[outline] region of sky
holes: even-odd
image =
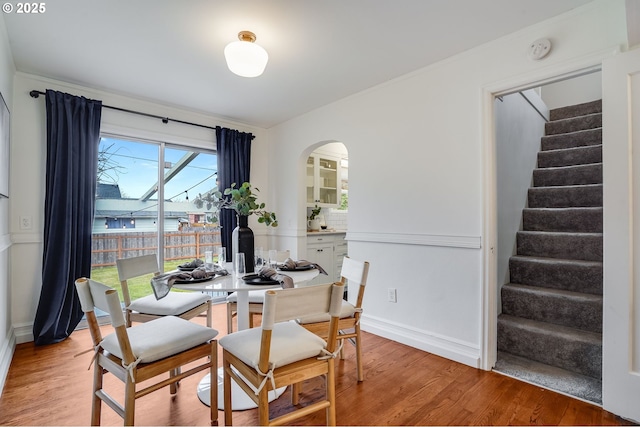
[[[123,198],[139,198],[157,183],[158,157],[158,150],[159,144],[136,142],[112,138],[101,138],[99,151],[106,153],[109,159],[106,164],[110,169],[102,178],[101,182],[112,184],[118,184]],[[204,193],[216,186],[217,159],[215,153],[210,153],[201,153],[165,185],[165,200],[170,198],[174,201],[185,201],[187,193],[191,201],[200,193]],[[165,162],[176,163],[186,154],[192,152],[184,149],[167,147],[165,151]],[[156,199],[158,195],[154,195],[151,199]]]

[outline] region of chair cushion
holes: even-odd
[[[272,331],[271,346],[269,361],[272,368],[284,366],[297,361],[320,355],[322,350],[326,345],[324,340],[294,322],[275,323]],[[219,341],[220,345],[248,365],[257,368],[259,360],[262,328],[253,328],[236,332],[222,337]]]
[[[298,319],[297,318],[298,323],[303,324],[317,323],[321,322],[330,321],[331,318],[329,314],[319,314],[321,315],[308,316]],[[356,308],[352,304],[344,300],[343,299],[341,309],[340,318],[342,319],[355,316]]]
[[[128,307],[129,309],[140,313],[165,316],[172,315],[177,316],[209,300],[211,296],[205,293],[193,292],[169,292],[165,298],[157,300],[154,295],[149,295],[133,301]]]
[[[261,290],[251,291],[248,292],[249,303],[264,303],[266,289]],[[238,293],[234,292],[227,296],[226,301],[229,302],[237,303],[237,294]]]
[[[218,331],[174,316],[167,316],[127,328],[132,350],[137,360],[141,359],[141,363],[149,363],[170,356],[174,355],[207,342],[218,335]],[[115,332],[102,339],[101,345],[104,349],[122,359],[122,353]]]

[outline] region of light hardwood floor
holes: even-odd
[[[368,333],[363,333],[365,382],[356,383],[355,351],[350,344],[346,344],[346,359],[337,363],[337,425],[633,425],[599,407],[495,373],[475,369]],[[92,353],[77,355],[91,346],[88,330],[78,330],[62,343],[36,347],[32,343],[18,344],[0,401],[0,425],[88,425],[90,420],[92,373],[90,369]],[[177,394],[171,397],[167,388],[137,400],[136,425],[209,425],[208,410],[198,399],[195,392],[200,375],[183,380]],[[257,419],[256,409],[234,412],[234,425],[256,425]],[[324,391],[320,380],[305,384],[301,405]],[[225,305],[215,305],[214,310],[214,325],[222,336],[226,331]],[[122,420],[103,404],[102,425],[122,425]],[[271,405],[272,416],[291,405],[288,391]],[[324,414],[317,413],[301,420],[300,425],[324,424]],[[121,382],[107,381],[111,395],[119,398],[123,395]],[[224,418],[221,410],[218,420],[222,426]],[[110,326],[103,326],[103,333],[108,333]],[[204,318],[195,320],[204,323]]]

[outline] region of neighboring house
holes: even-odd
[[[157,232],[157,199],[151,199],[143,201],[138,199],[122,198],[118,184],[111,184],[97,183],[96,205],[93,230],[93,234],[115,232],[120,233],[124,230],[147,231]],[[207,218],[211,218],[213,214],[204,208],[199,209],[191,202],[181,202],[165,201],[165,231],[174,231],[200,227],[209,227],[214,225],[207,222]]]

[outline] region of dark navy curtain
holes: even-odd
[[[82,319],[83,315],[74,285],[76,278],[89,277],[91,272],[91,239],[95,200],[100,121],[102,106],[101,102],[54,91],[46,90],[47,146],[43,252],[42,288],[33,328],[33,332],[36,345],[55,343],[67,338]]]
[[[223,191],[234,183],[239,187],[242,183],[250,181],[250,171],[251,143],[254,137],[251,133],[246,133],[226,128],[216,127],[216,147],[217,151],[218,183],[220,191]],[[232,233],[237,224],[236,216],[234,211],[230,209],[221,209],[220,214],[221,236],[222,245],[226,248],[226,260],[232,260]]]

